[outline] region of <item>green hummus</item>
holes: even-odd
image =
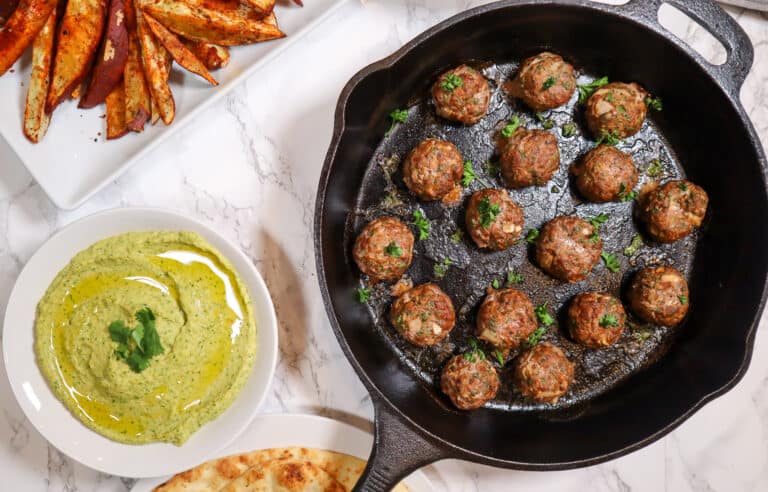
[[[86,426],[109,438],[126,443],[168,442],[181,445],[199,428],[219,415],[234,401],[247,379],[254,364],[256,345],[256,330],[252,307],[246,287],[228,260],[198,234],[189,232],[143,232],[122,234],[102,240],[76,255],[56,277],[38,304],[35,328],[35,350],[40,368],[55,394]],[[134,313],[146,305],[156,315],[156,329],[165,352],[152,358],[147,368],[139,373],[132,371],[127,363],[115,354],[117,343],[111,339],[108,327],[113,321],[123,320],[129,325],[135,324]]]

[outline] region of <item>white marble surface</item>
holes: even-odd
[[[316,182],[332,129],[332,114],[338,93],[347,79],[363,66],[386,55],[429,26],[476,3],[463,0],[355,0],[289,50],[275,64],[257,74],[76,212],[62,212],[55,209],[24,169],[0,149],[0,313],[4,310],[10,290],[24,262],[54,231],[80,217],[105,208],[140,205],[170,208],[200,217],[239,243],[265,276],[275,300],[281,327],[281,357],[273,392],[262,410],[318,413],[361,424],[373,416],[370,401],[341,352],[328,326],[317,286],[310,231]],[[550,491],[768,491],[768,332],[765,317],[758,333],[752,365],[743,381],[733,391],[708,405],[669,436],[648,447],[616,461],[581,470],[546,473],[505,471],[452,460],[425,469],[438,490],[471,491],[545,490]],[[97,473],[70,460],[49,446],[24,418],[9,389],[4,368],[0,371],[0,491],[126,491],[131,482]],[[732,8],[728,10],[744,26],[755,44],[756,63],[740,95],[765,145],[768,141],[768,16]],[[711,53],[715,51],[691,25],[672,19],[679,31]]]

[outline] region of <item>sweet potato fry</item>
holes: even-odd
[[[271,13],[273,9],[275,4],[275,0],[244,0],[244,3],[248,4],[258,11],[265,15]]]
[[[144,126],[150,115],[150,95],[142,65],[141,58],[141,54],[138,39],[134,31],[129,34],[129,56],[124,71],[124,81],[126,97],[126,123],[129,130],[139,132],[143,131]]]
[[[128,33],[125,15],[124,0],[110,0],[105,34],[95,64],[90,82],[86,91],[79,104],[79,108],[90,108],[102,103],[115,86],[118,80],[123,77],[123,73],[128,55]]]
[[[139,39],[141,47],[143,65],[153,102],[157,105],[157,110],[166,125],[170,124],[173,120],[175,115],[175,102],[167,82],[169,75],[168,55],[165,49],[153,36],[143,17],[141,11],[137,9],[136,16]]]
[[[120,138],[128,132],[128,128],[126,124],[124,81],[120,80],[106,98],[106,113],[107,135],[108,140]]]
[[[213,78],[205,66],[180,40],[177,36],[168,30],[161,24],[148,14],[144,13],[143,17],[152,32],[179,65],[191,72],[201,76],[213,86],[217,86],[218,82]]]
[[[21,0],[18,5],[8,19],[4,28],[0,33],[0,77],[4,74],[16,61],[32,42],[48,20],[51,13],[57,5],[58,0]]]
[[[224,67],[229,63],[230,55],[229,48],[211,43],[183,39],[185,45],[197,58],[201,60],[208,70],[217,70]]]
[[[262,20],[264,14],[248,4],[241,3],[237,0],[143,0],[142,9],[170,30],[188,39],[213,43],[226,46],[247,44],[285,37],[278,27]]]
[[[8,19],[15,10],[18,4],[18,0],[0,0],[0,28],[4,25]]]
[[[50,120],[50,114],[46,113],[45,108],[46,98],[50,81],[57,17],[55,8],[51,13],[48,20],[38,34],[33,42],[32,61],[32,68],[26,100],[23,131],[26,137],[33,143],[38,143],[46,134]]]
[[[60,27],[51,85],[47,99],[46,110],[51,113],[59,103],[70,94],[75,87],[82,82],[91,66],[100,42],[106,22],[106,0],[69,0]]]

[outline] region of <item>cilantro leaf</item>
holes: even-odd
[[[124,320],[118,320],[111,323],[108,328],[112,341],[114,341],[122,344],[126,344],[130,336],[130,330],[126,326]]]
[[[495,289],[499,289],[501,285],[499,280],[498,279],[494,279],[491,285]]]
[[[545,81],[542,86],[542,91],[546,91],[547,90],[555,85],[556,81],[555,77],[551,76],[545,80]]]
[[[599,321],[599,326],[604,327],[613,327],[618,325],[618,318],[613,314],[609,313],[602,316]]]
[[[645,172],[648,176],[652,177],[656,177],[660,175],[663,171],[663,165],[660,159],[655,159],[650,162]]]
[[[398,258],[402,256],[403,252],[402,248],[393,241],[386,246],[384,250],[386,254],[395,258]]]
[[[131,338],[134,342],[139,350],[144,353],[143,341],[145,332],[145,328],[143,324],[138,324],[131,332]]]
[[[684,305],[688,304],[688,297],[685,295],[679,295],[678,298],[681,304]]]
[[[623,252],[625,256],[630,257],[634,255],[640,247],[644,244],[642,237],[638,234],[633,237],[629,244],[624,248]]]
[[[462,186],[465,187],[469,186],[477,177],[476,173],[474,171],[472,163],[470,160],[466,160],[464,164],[462,180]]]
[[[492,223],[494,222],[501,211],[500,205],[495,203],[490,203],[490,197],[486,196],[482,198],[478,204],[478,212],[480,216],[480,225],[485,229],[489,229]]]
[[[524,281],[524,277],[519,273],[514,270],[509,270],[507,274],[506,280],[508,285],[519,284],[523,283]]]
[[[135,313],[135,317],[138,323],[133,329],[129,329],[123,320],[115,320],[107,327],[112,340],[118,343],[114,351],[116,357],[126,361],[131,370],[138,373],[146,369],[151,358],[164,352],[155,323],[156,317],[149,307],[145,306]]]
[[[453,262],[448,258],[444,258],[441,263],[435,263],[433,266],[433,272],[436,278],[443,278],[449,269]]]
[[[610,253],[602,252],[601,256],[607,268],[612,272],[618,272],[620,269],[620,264],[616,256]]]
[[[618,135],[618,130],[613,130],[609,132],[607,130],[603,129],[600,134],[599,138],[596,142],[597,145],[603,144],[611,146],[615,146],[619,144],[621,140]]]
[[[634,200],[638,195],[637,191],[631,190],[627,190],[626,184],[622,183],[620,185],[620,189],[618,194],[618,198],[623,202],[629,202]]]
[[[502,352],[500,350],[496,349],[493,354],[496,359],[501,367],[504,367],[505,363],[504,356]]]
[[[463,82],[462,78],[454,73],[449,73],[441,80],[440,87],[449,93],[454,91],[455,89],[463,86]]]
[[[391,120],[391,124],[385,135],[388,136],[394,129],[397,124],[406,122],[409,114],[407,109],[395,109],[388,115]]]
[[[525,239],[525,241],[531,244],[535,242],[539,236],[541,232],[537,229],[530,228],[527,232]]]
[[[653,97],[649,96],[645,98],[645,102],[648,107],[656,111],[663,111],[663,103],[660,97]]]
[[[563,124],[561,128],[561,132],[563,137],[566,138],[573,136],[576,132],[576,125],[572,122],[568,122],[570,123]]]
[[[546,332],[546,329],[543,327],[539,327],[532,333],[531,333],[526,343],[531,347],[532,347],[539,343],[540,340]]]
[[[589,240],[593,243],[597,243],[600,238],[599,234],[600,226],[608,220],[609,216],[606,212],[592,218],[588,219],[588,221],[593,227],[593,233]]]
[[[608,83],[608,76],[603,77],[585,85],[578,85],[579,96],[578,101],[581,104],[585,103],[594,92],[600,87]]]
[[[358,288],[356,292],[357,296],[358,302],[362,303],[366,303],[370,298],[371,292],[369,288]]]
[[[512,119],[502,128],[501,133],[503,137],[508,138],[514,135],[514,134],[521,124],[519,117],[517,115],[513,115]]]
[[[547,306],[548,302],[547,302],[535,308],[535,313],[540,323],[546,327],[550,326],[554,323],[554,319],[547,310]]]
[[[419,232],[419,240],[424,240],[428,238],[430,234],[431,226],[429,221],[421,210],[415,210],[413,213],[414,220],[413,223],[417,228]]]

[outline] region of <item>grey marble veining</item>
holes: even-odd
[[[0,164],[0,312],[4,311],[11,288],[25,261],[56,229],[93,212],[118,206],[153,206],[177,210],[206,220],[241,247],[262,272],[274,299],[280,323],[280,359],[272,392],[262,411],[319,413],[355,423],[371,421],[372,411],[369,398],[341,352],[327,322],[317,286],[311,233],[316,182],[331,134],[335,101],[346,80],[363,66],[392,52],[419,32],[461,10],[483,2],[460,0],[367,0],[361,3],[352,2],[176,135],[131,170],[75,212],[62,212],[54,208],[24,169],[14,164]],[[752,364],[744,380],[733,391],[709,404],[665,439],[619,460],[580,470],[545,473],[508,471],[457,461],[442,462],[425,469],[438,490],[488,492],[518,490],[635,492],[644,491],[768,491],[768,336],[764,319],[758,334]],[[13,398],[5,376],[5,367],[0,369],[0,491],[127,491],[132,481],[100,474],[68,459],[52,447],[30,426]],[[728,11],[746,29],[755,46],[755,63],[740,96],[764,144],[768,144],[768,15],[728,7]],[[715,52],[693,24],[677,18],[677,31],[705,52]]]

